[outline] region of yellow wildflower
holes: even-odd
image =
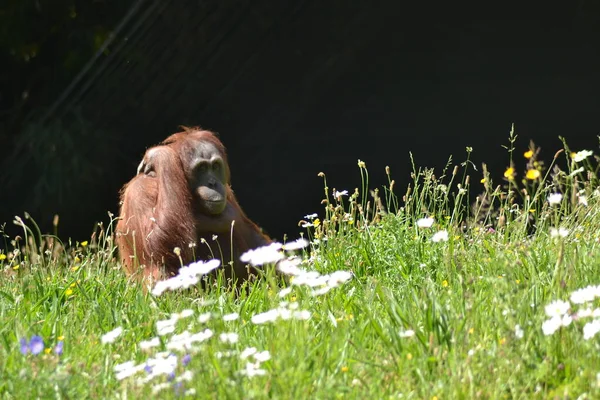
[[[499,344],[501,345],[504,345],[506,342],[506,338],[502,338],[499,340]]]
[[[19,269],[20,265],[18,264],[15,265],[11,268],[16,271],[17,270]]]
[[[317,217],[313,222],[314,227],[316,227],[320,225],[320,221]]]
[[[58,336],[57,338],[59,341],[63,341],[64,340],[64,336],[60,335],[62,336]]]
[[[448,285],[448,281],[446,280],[445,279],[442,283],[443,288],[444,287],[447,287]]]
[[[504,177],[508,179],[508,180],[512,180],[514,179],[515,171],[513,167],[509,167],[504,173]]]
[[[533,180],[534,180],[540,177],[541,174],[539,170],[535,169],[529,169],[526,174],[526,179]]]
[[[71,271],[74,272],[76,272],[79,268],[79,266],[73,266],[72,268],[71,266]]]
[[[413,357],[411,353],[408,353],[406,356],[407,360],[412,360]]]
[[[486,178],[482,178],[480,181],[481,184],[482,182],[482,184],[486,182]]]
[[[5,254],[0,254],[0,261],[5,260],[7,257]]]
[[[471,327],[468,331],[469,334],[473,334],[474,332],[474,328]]]
[[[88,245],[88,241],[83,241],[82,243],[81,241],[81,246],[84,247],[86,247]]]
[[[349,368],[346,366],[345,366],[341,368],[341,371],[344,372],[348,372]]]
[[[45,354],[50,354],[52,350],[51,348],[45,348],[44,350]]]
[[[73,294],[73,290],[70,288],[66,290],[65,293],[67,296],[71,296]]]
[[[534,152],[532,150],[528,150],[528,151],[524,153],[524,157],[528,159],[529,159],[533,156]]]

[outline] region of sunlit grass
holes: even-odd
[[[269,249],[285,259],[279,266],[284,278],[267,266],[259,278],[237,293],[224,289],[219,276],[185,290],[151,291],[127,279],[115,259],[111,220],[83,242],[64,243],[42,235],[28,218],[14,220],[24,230],[20,238],[6,238],[9,253],[0,255],[0,360],[0,392],[4,398],[128,398],[189,396],[193,398],[438,398],[599,398],[600,392],[599,310],[600,283],[600,216],[597,157],[584,150],[573,152],[567,146],[547,160],[540,159],[540,150],[533,144],[520,149],[512,131],[507,148],[508,158],[505,171],[491,171],[472,164],[470,147],[463,162],[450,161],[442,172],[413,166],[411,185],[399,195],[389,167],[384,172],[389,179],[386,188],[370,188],[366,162],[358,160],[361,188],[331,188],[323,172],[324,201],[300,222],[310,246],[293,245]],[[22,348],[21,340],[36,336],[43,338],[44,350],[33,354],[34,344]]]

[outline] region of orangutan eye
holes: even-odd
[[[206,162],[202,162],[198,164],[197,164],[195,168],[194,169],[195,175],[207,173],[208,165]]]

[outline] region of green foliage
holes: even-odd
[[[454,166],[450,159],[446,171],[437,177],[433,170],[413,168],[413,183],[401,199],[393,195],[394,183],[388,168],[389,185],[381,191],[368,191],[366,164],[358,162],[364,188],[348,194],[329,189],[325,177],[324,211],[320,218],[308,215],[303,222],[312,244],[301,255],[301,267],[327,274],[346,269],[354,275],[348,283],[317,296],[312,288],[299,284],[299,275],[281,283],[270,268],[238,295],[223,289],[214,277],[188,291],[168,292],[156,297],[125,277],[114,257],[111,225],[95,233],[89,242],[63,244],[17,220],[24,230],[20,240],[12,240],[13,251],[0,261],[3,276],[0,289],[0,339],[0,392],[4,398],[60,397],[64,398],[87,397],[136,398],[153,395],[162,383],[161,398],[170,398],[194,389],[194,398],[408,398],[420,399],[471,398],[596,398],[600,395],[598,337],[583,338],[582,328],[597,317],[584,315],[585,306],[569,296],[574,290],[599,283],[600,199],[597,182],[597,158],[567,153],[564,171],[558,168],[560,152],[546,170],[534,146],[526,153],[525,180],[518,181],[514,165],[518,160],[515,153],[502,183],[494,186],[484,168],[484,191],[472,207],[466,200],[471,189],[471,164],[467,161]],[[149,374],[143,371],[119,381],[113,368],[129,360],[139,364],[163,350],[178,355],[174,380],[161,376],[143,385],[139,380]],[[204,332],[209,328],[214,335],[192,347],[190,364],[181,365],[185,351],[166,348],[176,334]],[[556,300],[569,300],[568,321],[552,333],[541,329],[551,319],[545,306]],[[310,319],[289,318],[263,324],[253,322],[253,316],[278,308],[310,311]],[[252,356],[242,360],[241,354],[249,347],[269,351],[270,358],[259,363],[265,374],[251,377],[242,374]],[[41,334],[49,353],[21,355],[19,339]],[[157,336],[157,322],[177,314],[174,333]],[[101,336],[119,326],[125,331],[111,344],[101,344]],[[159,337],[159,347],[145,350],[140,342]],[[240,336],[238,342],[226,343],[219,335],[234,332]],[[51,348],[62,339],[65,353],[56,356]],[[561,201],[549,203],[550,194],[563,193]],[[226,321],[221,317],[236,312],[240,317]],[[190,381],[180,381],[188,371],[194,373]],[[211,319],[198,320],[207,312]],[[597,299],[587,304],[593,310]],[[290,284],[291,292],[281,292]]]

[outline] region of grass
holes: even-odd
[[[600,193],[597,178],[597,158],[565,149],[544,165],[534,144],[516,154],[516,137],[512,132],[508,144],[509,164],[500,183],[494,185],[487,170],[476,171],[469,160],[454,165],[451,160],[439,176],[432,170],[413,167],[413,182],[404,195],[398,197],[388,168],[389,186],[370,191],[366,164],[358,161],[363,187],[347,194],[330,189],[324,174],[324,202],[319,216],[307,216],[302,223],[311,245],[297,252],[303,268],[323,274],[350,271],[353,278],[318,296],[313,293],[323,286],[300,284],[308,276],[299,273],[284,283],[268,268],[238,296],[220,287],[218,279],[208,278],[209,287],[167,292],[157,297],[127,279],[116,261],[111,233],[114,220],[98,229],[87,242],[61,243],[57,238],[40,234],[30,219],[15,221],[24,228],[22,238],[6,238],[12,251],[0,259],[0,390],[1,398],[168,398],[186,396],[193,398],[443,399],[480,398],[598,398],[600,394],[600,354],[593,324],[586,326],[592,337],[584,337],[584,327],[597,317],[592,316],[600,290],[590,289],[586,305],[569,296],[578,289],[600,283]],[[154,374],[172,351],[175,373],[155,376],[143,369],[131,377],[118,380],[114,367],[131,360],[140,367],[162,355]],[[20,339],[40,335],[46,349],[38,354],[21,354]],[[204,333],[190,348],[176,349],[178,333]],[[257,315],[278,308],[280,317],[275,322],[255,323]],[[157,336],[157,322],[168,320],[175,332]],[[120,326],[124,332],[110,343],[103,343],[102,336]],[[484,191],[471,203],[474,179],[483,183]],[[557,300],[567,301],[567,310],[553,312]],[[260,362],[254,354],[243,359],[251,346],[263,354]],[[147,349],[142,342],[157,337],[160,345]],[[551,205],[548,198],[559,192],[563,198]],[[60,356],[53,349],[60,341],[65,345]],[[525,164],[524,174],[516,175],[517,164]]]

